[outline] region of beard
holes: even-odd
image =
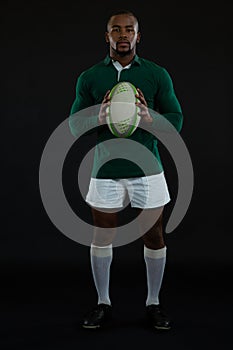
[[[130,55],[133,51],[133,50],[129,45],[129,49],[126,51],[122,51],[118,50],[117,46],[116,44],[116,49],[112,47],[112,49],[114,52],[116,54],[121,57],[124,57]]]

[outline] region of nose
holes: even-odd
[[[120,39],[126,39],[127,38],[127,34],[122,32],[120,34]]]
[[[120,31],[120,38],[127,38],[127,33],[125,29],[123,28],[121,28]]]

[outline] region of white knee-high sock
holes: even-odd
[[[150,249],[145,246],[144,247],[144,257],[146,265],[147,277],[147,284],[148,292],[147,296],[146,305],[156,304],[157,306],[159,303],[159,294],[161,286],[164,273],[165,266],[166,260],[166,247],[156,250]]]
[[[112,260],[112,244],[105,246],[101,247],[91,244],[90,252],[92,272],[94,281],[98,296],[98,304],[102,303],[106,304],[111,305],[111,302],[109,296],[109,287],[110,271],[110,267]]]

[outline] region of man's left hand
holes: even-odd
[[[139,99],[139,102],[136,102],[136,105],[140,108],[140,112],[138,112],[138,114],[141,118],[141,122],[152,123],[153,119],[150,114],[147,105],[147,103],[144,96],[142,92],[138,87],[137,90],[136,98]]]

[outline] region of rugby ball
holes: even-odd
[[[113,135],[117,137],[128,137],[132,135],[136,129],[139,123],[141,118],[138,114],[140,108],[135,104],[138,100],[135,95],[137,94],[136,88],[132,83],[128,82],[120,82],[114,86],[110,92],[110,105],[107,110],[107,114],[106,121],[109,128]]]

